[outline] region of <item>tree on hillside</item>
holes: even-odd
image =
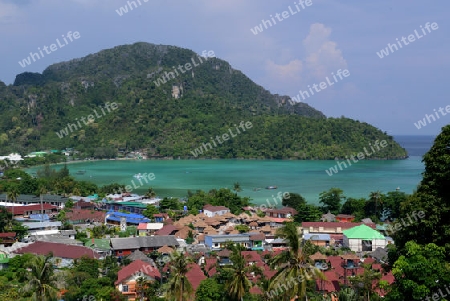
[[[443,290],[450,285],[450,265],[445,261],[446,251],[444,247],[439,247],[434,244],[420,245],[413,241],[410,241],[405,244],[405,255],[401,255],[398,260],[394,263],[392,272],[395,278],[391,291],[387,296],[386,301],[407,300],[423,300],[428,296],[435,300],[433,294],[439,295],[439,289]]]
[[[319,194],[319,201],[322,205],[322,209],[323,213],[327,213],[329,211],[334,214],[338,214],[340,210],[342,201],[345,200],[345,196],[343,194],[343,190],[342,190],[338,188],[331,188],[327,191],[325,191]]]
[[[450,176],[450,125],[447,125],[436,138],[432,147],[424,156],[423,161],[425,165],[425,169],[422,180],[418,187],[416,192],[407,199],[401,206],[399,218],[406,220],[410,217],[412,221],[408,227],[403,227],[394,234],[395,242],[401,252],[408,241],[413,240],[422,245],[432,243],[446,248],[447,260],[450,259],[450,219],[450,190],[448,189]],[[413,213],[416,217],[419,211],[424,211],[424,218],[418,219],[414,218]]]

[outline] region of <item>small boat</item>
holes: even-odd
[[[137,173],[139,174],[135,174],[133,177],[137,179],[143,178],[144,176],[140,174],[142,173]]]
[[[268,186],[264,189],[277,189],[277,186]]]
[[[86,170],[78,170],[76,173],[76,174],[81,175],[85,174],[86,172]]]

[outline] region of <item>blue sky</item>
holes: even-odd
[[[442,127],[450,122],[450,113],[430,122],[419,130],[414,124],[435,110],[450,105],[450,99],[446,90],[450,58],[450,37],[448,13],[450,2],[441,0],[427,2],[404,0],[386,1],[336,0],[311,0],[311,5],[296,11],[296,1],[240,0],[187,0],[183,1],[165,0],[135,0],[138,7],[121,16],[115,11],[128,3],[122,0],[0,0],[0,80],[8,84],[12,83],[16,75],[23,72],[41,72],[51,64],[80,57],[122,44],[130,44],[140,41],[188,48],[200,53],[204,50],[213,50],[217,57],[229,61],[234,68],[242,71],[254,81],[273,93],[294,96],[309,85],[319,84],[338,70],[348,69],[351,75],[307,98],[305,102],[332,117],[345,116],[369,123],[390,134],[437,135]],[[70,31],[78,31],[81,37],[24,68],[17,63],[39,47],[48,46]],[[415,29],[422,37],[380,59],[377,52],[405,36],[413,34]],[[255,35],[250,30],[277,13],[287,11],[288,17]],[[424,27],[427,22],[439,24],[437,29],[423,35],[420,26]],[[297,14],[291,14],[288,6]]]

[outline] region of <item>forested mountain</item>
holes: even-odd
[[[387,140],[388,146],[375,153],[372,157],[387,158],[404,158],[407,154],[391,137],[370,125],[345,118],[327,118],[320,112],[304,103],[294,104],[288,96],[274,95],[252,81],[241,72],[232,68],[228,62],[212,57],[201,57],[190,50],[169,46],[138,43],[131,45],[120,46],[78,59],[49,66],[43,73],[23,73],[18,75],[13,85],[7,86],[0,81],[0,150],[4,153],[12,151],[25,152],[39,150],[72,147],[88,154],[100,147],[129,150],[146,149],[151,156],[195,157],[192,152],[204,143],[212,143],[211,139],[232,132],[236,134],[235,124],[250,122],[252,127],[204,153],[198,157],[253,158],[332,159],[360,152],[376,140]],[[105,104],[117,103],[116,109],[106,109]]]

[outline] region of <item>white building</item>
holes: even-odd
[[[388,243],[386,238],[379,232],[363,224],[343,231],[343,246],[348,247],[353,251],[358,252],[371,252],[379,247],[384,248]]]
[[[226,207],[222,206],[218,206],[206,205],[203,208],[203,212],[206,216],[211,217],[218,215],[223,215],[230,212],[230,209]]]

